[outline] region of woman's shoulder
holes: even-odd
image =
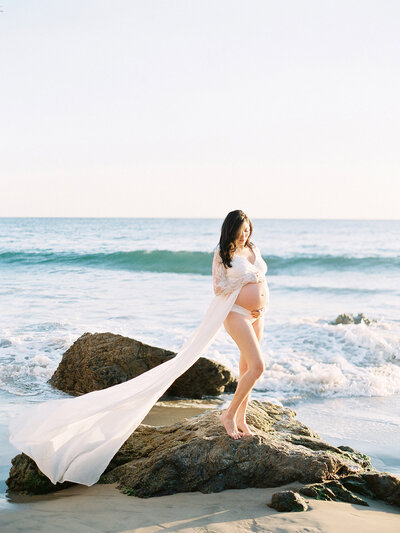
[[[262,257],[261,251],[260,250],[258,246],[254,243],[252,243],[253,245],[253,249],[255,253],[256,256]]]

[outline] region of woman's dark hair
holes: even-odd
[[[223,222],[221,229],[221,234],[219,244],[221,258],[224,265],[229,268],[232,266],[231,261],[236,249],[235,239],[237,239],[240,228],[243,223],[247,222],[250,230],[249,236],[244,245],[252,249],[254,245],[250,240],[253,229],[251,221],[247,215],[241,210],[235,210],[228,213]]]

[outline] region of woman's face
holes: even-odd
[[[250,232],[250,228],[248,222],[244,222],[240,228],[236,239],[236,244],[239,246],[244,246],[249,236]]]

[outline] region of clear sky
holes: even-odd
[[[140,0],[2,0],[0,18],[0,200],[0,216],[107,216],[224,217],[229,210],[240,209],[257,218],[400,218],[400,104],[400,3],[396,0],[272,0]]]

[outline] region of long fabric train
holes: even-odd
[[[33,459],[39,468],[53,483],[70,481],[89,486],[95,484],[121,446],[138,426],[156,402],[176,379],[191,367],[212,342],[222,326],[224,321],[237,297],[241,286],[227,296],[219,295],[214,297],[199,327],[186,341],[175,357],[126,382],[112,386],[106,389],[91,392],[78,397],[49,401],[24,408],[23,413],[11,419],[9,425],[10,435],[9,440],[18,449]]]

